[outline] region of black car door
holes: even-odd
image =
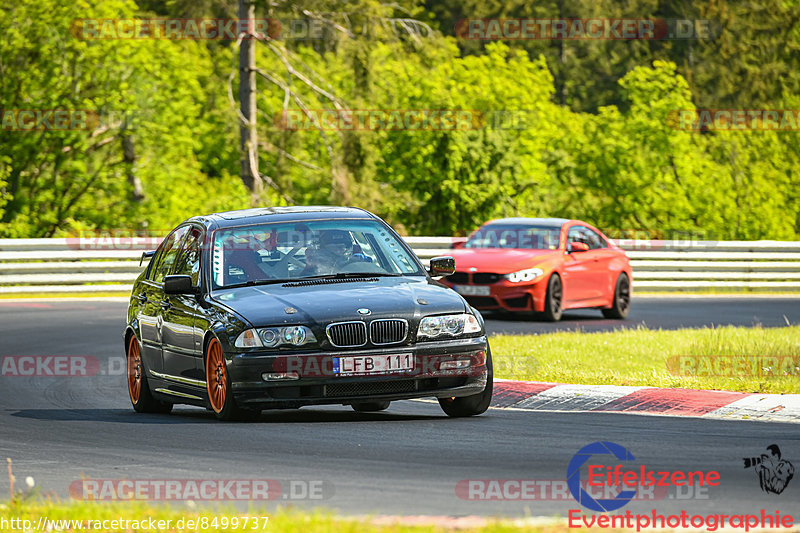
[[[161,340],[161,320],[162,310],[160,304],[163,298],[163,292],[161,288],[161,282],[167,269],[167,265],[171,265],[167,257],[168,253],[175,247],[176,243],[186,232],[175,230],[166,237],[151,260],[146,277],[137,288],[137,292],[133,296],[136,301],[137,310],[136,314],[139,325],[139,335],[142,345],[142,354],[146,368],[152,372],[161,373],[163,369],[163,364]]]
[[[137,317],[139,325],[139,335],[142,346],[142,355],[146,368],[152,371],[160,372],[162,368],[161,344],[158,318],[160,313],[159,300],[159,288],[150,281],[146,279],[139,287],[138,293],[134,296],[137,300]]]
[[[180,242],[188,231],[189,226],[183,226],[175,230],[167,236],[154,257],[146,279],[142,285],[143,289],[137,297],[140,302],[138,319],[139,319],[145,365],[152,373],[161,374],[164,369],[162,350],[164,301],[165,297],[162,287],[163,277],[172,271],[179,249]]]
[[[196,296],[192,294],[183,294],[179,295],[165,295],[162,304],[162,340],[164,367],[164,373],[181,382],[204,387],[204,372],[202,368],[202,350],[203,328],[196,328],[196,316],[201,313]],[[201,260],[201,245],[203,241],[203,230],[196,226],[191,226],[180,246],[180,251],[173,269],[170,274],[192,276],[194,287],[199,287]]]

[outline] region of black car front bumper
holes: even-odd
[[[389,401],[427,397],[460,397],[480,393],[486,388],[488,374],[486,363],[489,352],[487,337],[480,337],[442,341],[422,342],[410,345],[308,353],[296,353],[254,352],[237,354],[228,360],[228,369],[235,401],[242,407],[266,409],[271,408],[294,408],[306,405],[345,404],[379,400]],[[334,357],[351,356],[399,355],[411,354],[414,359],[414,370],[373,375],[339,375],[332,372],[331,361]],[[442,361],[469,360],[469,367],[455,369],[440,369]],[[292,379],[264,379],[264,374],[280,374],[292,373]]]

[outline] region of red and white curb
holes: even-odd
[[[688,416],[721,419],[800,423],[800,394],[765,394],[684,389],[665,389],[649,387],[600,385],[581,385],[519,381],[495,379],[492,407],[529,410],[618,412],[673,416]]]

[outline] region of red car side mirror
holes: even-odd
[[[579,252],[585,252],[590,250],[589,245],[585,243],[581,242],[573,242],[569,243],[567,249],[568,253]]]

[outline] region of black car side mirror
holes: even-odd
[[[455,259],[451,256],[439,256],[431,259],[430,262],[429,272],[431,276],[436,277],[451,275],[455,272]]]
[[[165,294],[171,294],[175,295],[182,294],[196,294],[198,289],[193,286],[192,277],[188,275],[169,275],[164,277],[163,284],[163,289]]]

